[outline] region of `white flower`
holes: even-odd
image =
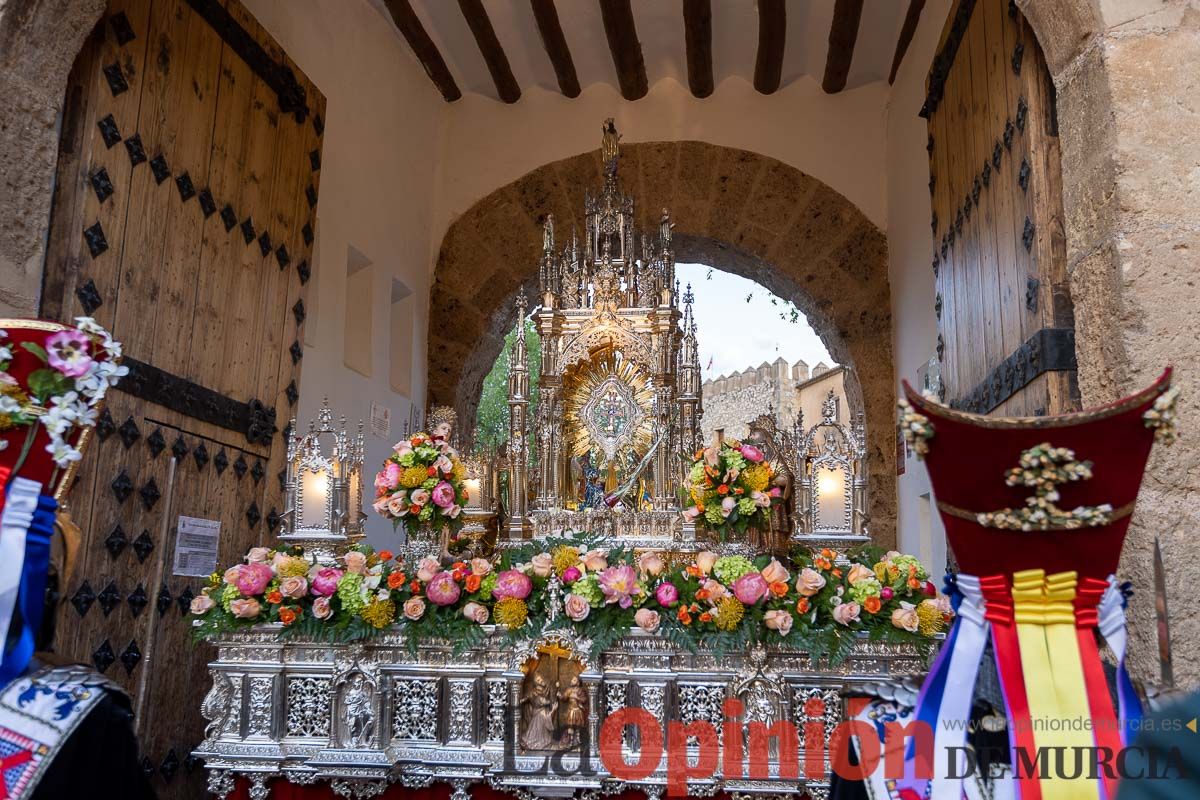
[[[17,414],[21,409],[21,404],[11,397],[6,395],[0,395],[0,414]]]
[[[12,360],[12,352],[10,347],[6,346],[0,346],[0,362],[6,362]]]
[[[62,439],[52,439],[51,443],[47,445],[46,449],[59,468],[66,468],[71,462],[78,461],[83,457],[80,451],[71,446]]]
[[[0,440],[0,451],[2,451],[8,447],[8,441],[4,440]]]

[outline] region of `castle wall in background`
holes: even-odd
[[[838,404],[837,422],[850,422],[844,386],[845,368],[837,365],[830,367],[822,362],[811,368],[803,360],[790,365],[781,357],[770,363],[763,363],[757,367],[748,367],[742,371],[705,381],[702,385],[703,411],[701,427],[706,441],[711,441],[718,429],[727,438],[742,438],[748,434],[748,424],[761,414],[772,410],[779,428],[790,428],[797,415],[801,413],[804,426],[809,427],[820,420],[821,406],[832,389]]]

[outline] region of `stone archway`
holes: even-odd
[[[702,263],[753,279],[799,307],[836,361],[853,368],[846,388],[852,405],[865,413],[870,454],[872,533],[881,545],[895,542],[895,426],[890,304],[886,237],[856,207],[827,185],[783,163],[760,154],[695,141],[636,143],[622,145],[621,177],[625,189],[634,195],[639,227],[649,229],[664,206],[672,211],[677,261]],[[582,191],[601,185],[599,153],[590,152],[542,166],[479,201],[451,225],[441,245],[432,288],[430,320],[448,321],[444,326],[432,323],[429,333],[429,400],[456,405],[462,418],[473,419],[484,378],[499,352],[504,334],[515,321],[512,299],[520,286],[533,293],[540,250],[539,222],[553,212],[560,235],[582,224]]]

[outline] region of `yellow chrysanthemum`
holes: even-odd
[[[414,488],[419,486],[426,480],[428,476],[426,467],[418,466],[411,466],[403,469],[400,476],[400,485],[405,488]]]
[[[933,600],[927,599],[918,604],[916,611],[918,619],[918,631],[921,635],[930,636],[937,634],[943,630],[945,622],[942,612],[937,607]]]
[[[385,600],[375,599],[366,605],[360,613],[362,619],[376,629],[382,629],[388,626],[395,620],[397,608],[395,602],[389,599]]]
[[[718,629],[725,631],[731,631],[735,629],[743,618],[745,609],[742,603],[734,597],[727,595],[718,600],[716,605],[714,623]]]
[[[771,478],[771,469],[765,464],[760,463],[747,466],[741,473],[741,479],[747,489],[751,491],[764,491],[769,485]]]
[[[496,622],[505,626],[511,630],[518,628],[525,624],[528,617],[528,609],[526,603],[521,599],[510,597],[506,597],[497,602],[493,610],[493,617]]]
[[[567,569],[578,564],[580,560],[580,554],[576,548],[566,545],[562,545],[554,549],[552,556],[554,569],[557,575],[561,576]]]
[[[303,558],[290,556],[280,560],[277,570],[277,574],[280,578],[295,577],[303,577],[307,575],[311,565]]]
[[[452,471],[453,478],[457,481],[464,481],[467,477],[467,473],[465,465],[455,459]]]

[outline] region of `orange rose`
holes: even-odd
[[[703,573],[697,566],[693,565],[689,565],[685,570],[688,575],[694,577],[700,577]]]
[[[908,587],[914,589],[919,589],[922,585],[921,581],[914,577],[910,577],[907,582]]]
[[[460,561],[455,561],[451,566],[451,570],[465,570],[467,567],[467,563]]]
[[[718,494],[722,495],[726,495],[729,493],[729,489],[728,485],[724,484],[720,484],[717,488]]]
[[[789,585],[785,582],[777,581],[770,584],[770,592],[777,597],[783,597],[789,592]]]
[[[734,489],[734,493],[739,495],[743,495],[744,493],[744,489],[740,487],[738,487]]]
[[[833,575],[838,578],[842,577],[842,573],[843,574],[841,569],[833,569],[832,572]]]
[[[299,616],[299,612],[287,607],[282,607],[279,611],[279,616],[280,620],[285,626],[293,624]]]
[[[270,604],[278,604],[282,603],[283,599],[281,592],[278,590],[274,590],[267,594],[266,599]]]
[[[414,579],[410,584],[410,591],[415,594],[418,594],[421,590],[421,585],[418,580]]]
[[[712,616],[709,612],[704,612],[699,616],[700,621],[706,623],[712,621]]]
[[[471,574],[466,577],[465,585],[468,593],[473,593],[479,590],[482,578],[477,574]]]
[[[427,469],[427,476],[431,477],[435,477],[437,474],[437,468],[431,465]]]
[[[405,581],[405,577],[403,573],[397,572],[391,572],[387,577],[387,584],[390,589],[398,589],[402,587]]]
[[[879,597],[875,596],[869,596],[863,601],[863,606],[867,612],[873,614],[878,613],[881,607],[881,601]]]
[[[695,594],[696,599],[700,600],[704,600],[708,599],[710,595],[708,591],[703,589],[699,589]]]
[[[798,602],[796,608],[798,613],[803,614],[807,612],[810,608],[810,604],[808,598],[801,598]]]
[[[687,608],[688,607],[680,607],[677,613],[677,619],[684,624],[687,625],[691,623],[691,616]]]
[[[389,561],[394,558],[394,554],[389,550],[383,550],[378,553],[379,558],[383,561]]]

